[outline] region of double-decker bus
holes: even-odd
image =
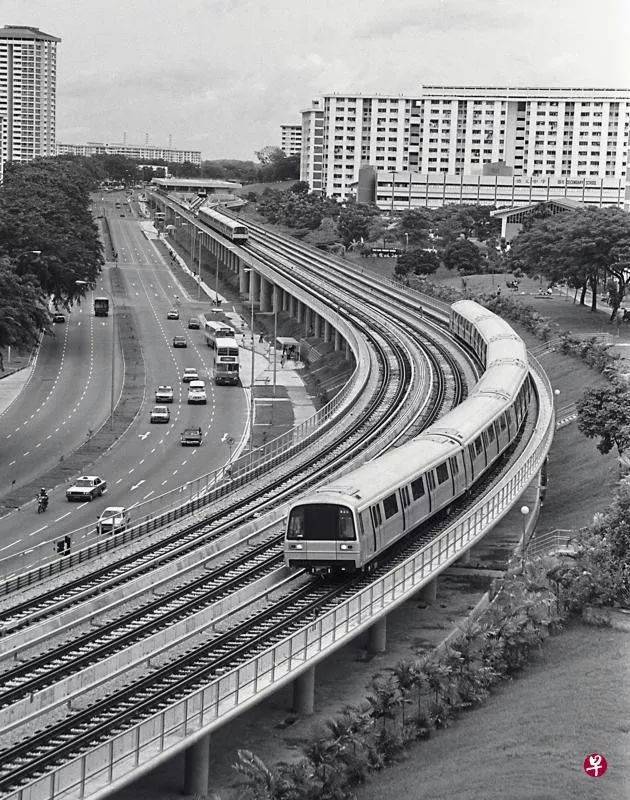
[[[205,321],[205,337],[208,346],[214,348],[218,338],[229,338],[233,339],[235,336],[234,330],[229,326],[224,323],[216,321]]]
[[[213,358],[213,371],[215,384],[226,384],[237,385],[239,382],[239,350],[236,340],[232,338],[224,338],[218,337],[215,342]]]

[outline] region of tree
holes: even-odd
[[[354,242],[358,242],[362,239],[368,239],[371,227],[379,212],[375,207],[367,205],[360,205],[354,202],[348,202],[344,208],[340,210],[337,225],[338,232],[346,248]]]
[[[7,257],[1,257],[0,262],[0,347],[13,346],[22,346],[27,347],[35,343],[41,331],[47,327],[50,320],[50,315],[46,307],[46,297],[33,274],[17,275],[14,263]]]
[[[308,182],[299,180],[288,189],[288,191],[294,194],[302,195],[306,195],[309,193],[310,189]]]
[[[617,378],[609,386],[587,390],[577,404],[578,420],[578,429],[588,438],[600,438],[596,448],[603,454],[607,454],[615,445],[620,457],[630,446],[630,390],[627,385]]]
[[[437,254],[434,250],[418,248],[398,256],[396,272],[400,274],[406,274],[410,272],[420,275],[427,275],[435,273],[440,265],[440,261]]]
[[[478,273],[481,269],[482,256],[478,247],[466,239],[457,239],[448,244],[444,252],[443,259],[445,266],[449,269],[455,269],[461,274],[466,275]]]
[[[265,165],[274,164],[286,158],[284,151],[278,146],[267,145],[263,147],[259,151],[255,151],[255,154],[260,164]]]
[[[630,262],[630,216],[617,208],[587,208],[568,211],[534,220],[528,230],[524,230],[511,242],[510,261],[530,274],[543,274],[551,281],[559,282],[567,279],[574,285],[582,288],[582,304],[588,286],[592,292],[592,310],[596,310],[598,287],[610,275],[617,283],[616,301],[622,299],[625,294],[627,281],[626,271]],[[612,308],[611,321],[616,313],[618,306]]]
[[[431,225],[431,212],[427,209],[419,209],[411,211],[405,212],[402,217],[400,224],[400,229],[402,233],[408,235],[404,238],[412,245],[425,246],[430,241]]]

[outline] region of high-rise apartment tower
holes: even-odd
[[[630,90],[607,88],[424,86],[415,97],[348,94],[327,94],[317,98],[303,114],[301,178],[309,181],[312,189],[340,199],[345,198],[356,181],[361,166],[369,165],[381,172],[443,173],[447,175],[480,175],[494,164],[500,164],[513,175],[531,179],[559,176],[569,179],[626,181],[627,172],[630,108]]]
[[[5,118],[3,129],[3,156],[6,161],[27,161],[40,156],[54,156],[56,152],[55,121],[56,107],[56,49],[60,39],[30,26],[8,25],[0,29],[0,116]]]

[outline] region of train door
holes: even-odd
[[[449,458],[449,464],[452,482],[452,491],[454,497],[458,496],[463,493],[466,487],[466,477],[462,452],[461,451],[455,456]]]
[[[381,528],[383,519],[381,511],[378,504],[370,507],[370,513],[371,521],[374,533],[374,551],[379,552],[382,546],[382,541]]]

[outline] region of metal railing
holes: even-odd
[[[427,545],[385,575],[306,626],[286,637],[260,654],[108,741],[58,767],[52,772],[8,796],[8,800],[74,800],[116,789],[133,779],[139,767],[153,766],[189,746],[197,739],[259,701],[367,628],[435,577],[484,536],[510,509],[540,469],[547,455],[555,430],[552,387],[536,360],[532,358],[532,370],[539,397],[539,422],[532,437],[512,469],[477,503],[461,518]]]

